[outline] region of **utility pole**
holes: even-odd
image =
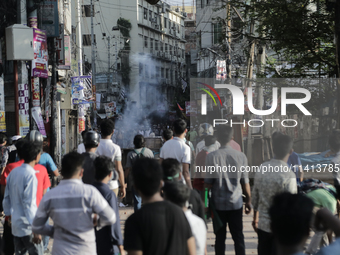
[[[92,86],[95,86],[96,83],[95,78],[96,71],[95,64],[95,47],[96,43],[94,39],[94,23],[93,25],[94,9],[93,0],[91,0],[91,61],[92,79]]]
[[[118,43],[120,44],[120,34],[118,38],[117,38],[116,37],[115,53],[116,62],[115,66],[116,70],[115,75],[115,82],[118,83],[118,75],[117,77],[118,73]],[[122,41],[125,41],[125,37],[124,40]],[[118,41],[116,40],[118,39]]]
[[[111,70],[110,65],[111,61],[110,59],[111,51],[111,47],[110,36],[107,37],[108,43],[108,89],[111,83],[111,77],[110,68]]]
[[[335,5],[335,28],[336,54],[337,78],[336,82],[337,92],[337,99],[338,97],[337,106],[337,110],[338,114],[337,119],[337,127],[339,130],[340,126],[340,98],[339,100],[340,96],[340,19],[340,0],[336,0]]]
[[[227,7],[227,43],[227,58],[226,62],[227,74],[227,78],[231,79],[231,9],[229,1],[228,0]]]
[[[255,50],[255,41],[253,40],[250,47],[250,51],[248,59],[247,72],[247,76],[248,84],[246,89],[250,89],[248,91],[248,93],[252,93],[252,84],[251,80],[253,77],[254,54]],[[247,152],[248,164],[251,165],[252,165],[252,155],[253,157],[252,150],[252,135],[250,129],[248,125],[247,147]],[[254,20],[252,20],[250,30],[250,34],[253,34],[255,25]]]

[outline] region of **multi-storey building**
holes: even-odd
[[[180,86],[180,78],[184,76],[185,56],[185,45],[184,22],[186,14],[177,9],[171,9],[168,4],[161,2],[153,6],[142,0],[119,0],[114,3],[108,0],[94,1],[94,25],[96,61],[97,91],[107,95],[111,101],[118,101],[119,91],[123,89],[130,94],[130,99],[140,105],[154,105],[160,103],[173,103],[176,86]],[[83,7],[82,30],[85,61],[91,63],[91,15],[90,0],[85,0]],[[122,24],[132,25],[128,35],[122,32]],[[121,17],[125,22],[116,24]]]

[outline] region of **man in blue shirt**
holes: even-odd
[[[26,254],[27,251],[31,255],[43,254],[43,246],[41,240],[41,236],[33,233],[32,230],[32,222],[37,210],[36,202],[37,186],[37,180],[35,174],[34,166],[39,162],[41,154],[41,146],[37,143],[26,141],[22,147],[24,163],[22,166],[16,168],[8,175],[3,205],[5,215],[11,217],[12,227],[12,233],[14,237],[15,254]]]
[[[95,176],[95,181],[92,185],[98,189],[98,190],[116,213],[117,220],[115,224],[101,228],[100,230],[95,229],[96,239],[97,254],[104,255],[117,255],[119,254],[124,255],[125,253],[123,245],[123,238],[121,233],[121,229],[119,216],[119,212],[117,204],[117,198],[114,192],[109,188],[108,183],[111,179],[112,175],[116,174],[114,164],[111,159],[105,156],[99,156],[94,160]]]

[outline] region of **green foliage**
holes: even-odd
[[[257,44],[264,44],[269,48],[275,52],[277,61],[283,61],[289,64],[286,68],[282,68],[279,73],[275,72],[277,77],[333,77],[336,73],[336,64],[334,38],[334,11],[330,12],[326,10],[326,0],[275,0],[257,1],[231,0],[229,3],[239,11],[244,21],[231,29],[234,37],[244,35],[250,42],[254,39]],[[272,72],[274,66],[281,62],[273,63],[273,60],[267,67],[267,72]],[[255,21],[255,32],[252,34],[248,31],[252,21]]]

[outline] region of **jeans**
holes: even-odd
[[[47,250],[50,237],[48,236],[42,236],[42,239],[44,251],[46,251]]]
[[[14,248],[14,244],[12,232],[11,227],[8,223],[7,219],[4,224],[3,237],[3,253],[6,255],[13,255],[15,251]]]
[[[215,247],[215,255],[225,255],[225,247],[226,233],[227,223],[229,226],[230,232],[234,243],[235,255],[245,255],[245,245],[243,231],[243,222],[242,220],[243,208],[238,210],[222,211],[216,211],[223,224],[223,226],[218,230],[216,234]]]
[[[142,201],[142,199],[135,190],[136,189],[132,188],[133,197],[134,201],[134,212],[135,212],[140,209],[141,209]]]
[[[274,239],[271,233],[266,232],[262,230],[258,229],[258,233],[257,231],[258,237],[258,255],[275,255],[276,253]]]
[[[43,245],[42,243],[38,244],[34,244],[32,241],[32,235],[28,235],[30,236],[18,237],[14,236],[15,255],[21,255],[26,254],[27,251],[29,255],[43,255],[44,251],[43,250]]]

